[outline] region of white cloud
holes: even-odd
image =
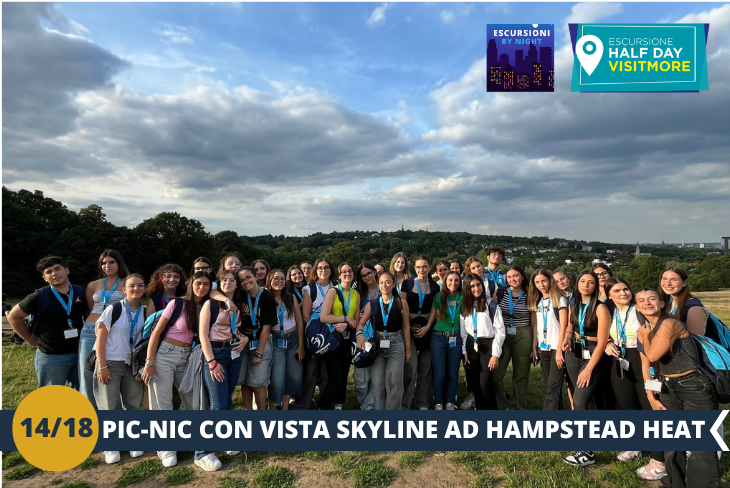
[[[177,44],[193,43],[192,32],[192,28],[169,23],[161,23],[161,28],[152,31],[162,37],[163,41],[169,42]]]
[[[449,23],[453,21],[455,17],[455,15],[453,11],[449,10],[444,10],[440,13],[440,17],[443,23]]]
[[[386,12],[394,5],[391,3],[383,3],[374,9],[371,13],[369,17],[366,22],[371,27],[385,22],[386,16]]]

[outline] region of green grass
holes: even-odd
[[[354,453],[341,452],[332,457],[332,469],[326,473],[329,476],[336,476],[342,478],[347,478],[362,461],[361,455]]]
[[[254,486],[261,488],[289,488],[294,486],[295,476],[287,469],[280,466],[269,466],[258,473],[253,479]]]
[[[116,480],[115,485],[118,487],[124,487],[138,483],[153,477],[163,472],[163,467],[160,461],[154,458],[147,458],[127,468],[123,468],[122,475]]]
[[[2,469],[6,470],[12,467],[25,462],[25,460],[22,456],[18,451],[12,451],[7,453],[7,455],[4,453],[2,461]]]
[[[2,354],[3,365],[2,370],[2,410],[12,410],[16,409],[22,399],[37,388],[38,383],[34,368],[34,360],[36,348],[24,345],[19,346],[11,345],[6,346],[3,341]]]
[[[396,472],[391,468],[384,465],[384,459],[379,459],[361,463],[356,466],[353,472],[354,488],[379,488],[388,486],[396,479]]]
[[[293,453],[297,459],[302,459],[312,461],[322,461],[327,459],[331,457],[333,453],[330,451],[298,451]]]
[[[488,464],[484,457],[479,452],[473,451],[465,451],[463,452],[454,452],[449,456],[449,460],[453,463],[461,466],[469,473],[477,476],[483,474],[484,470],[487,468]]]
[[[219,482],[218,488],[248,488],[248,481],[242,478],[236,478],[227,476],[219,479],[220,483]]]
[[[481,474],[476,477],[474,483],[474,488],[493,488],[496,486],[497,480],[494,476],[487,474]]]
[[[79,481],[77,482],[73,482],[67,483],[61,486],[60,488],[89,488],[92,486],[88,483],[83,481]]]
[[[49,484],[53,486],[58,485],[62,483],[63,483],[63,479],[59,478],[53,478],[55,479],[51,480]]]
[[[416,451],[414,452],[407,453],[399,456],[397,461],[398,467],[402,468],[413,469],[420,465],[423,460],[433,455],[434,451]]]
[[[178,486],[187,484],[191,482],[195,479],[195,476],[193,468],[188,466],[180,466],[171,469],[167,472],[166,477],[166,481],[167,485],[172,486]]]
[[[84,471],[92,468],[96,466],[100,463],[100,459],[96,456],[92,454],[86,459],[76,468],[80,470]]]
[[[20,480],[28,478],[42,471],[34,466],[26,464],[26,465],[16,468],[4,474],[4,479],[9,480]]]

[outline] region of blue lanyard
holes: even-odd
[[[69,327],[73,327],[71,316],[71,312],[73,301],[74,292],[73,291],[73,287],[69,282],[69,296],[68,303],[64,302],[64,301],[59,293],[55,288],[51,286],[51,290],[55,296],[61,304],[67,315],[67,319]]]
[[[132,350],[134,345],[134,333],[142,308],[140,305],[133,318],[132,316],[131,308],[126,298],[124,301],[125,305],[125,309],[129,320],[130,328],[129,342],[130,344],[130,350]]]
[[[418,315],[420,318],[421,314],[421,311],[425,297],[426,293],[426,289],[425,288],[422,292],[421,288],[420,281],[417,277],[416,281],[418,293],[418,298],[419,304]]]
[[[447,304],[450,316],[451,317],[452,329],[451,333],[453,334],[455,329],[455,323],[456,313],[460,296],[458,292],[457,292],[454,298],[455,298],[455,303],[453,307],[450,304],[451,301],[450,298],[451,297],[447,298]]]
[[[101,294],[104,307],[111,296],[116,289],[119,283],[121,278],[117,278],[112,288],[108,293],[109,294],[106,293],[107,277],[103,278],[103,287],[101,291]]]
[[[349,311],[350,299],[352,290],[351,289],[347,291],[346,295],[345,292],[341,284],[340,283],[339,288],[342,293],[344,298],[343,309],[346,316],[349,315]]]
[[[630,306],[627,312],[623,321],[623,323],[620,316],[620,313],[617,308],[615,312],[616,316],[616,322],[620,343],[622,356],[625,356],[625,344],[627,340],[627,336],[626,327],[628,324],[628,318],[633,306]]]
[[[586,342],[584,336],[584,328],[585,316],[591,300],[589,300],[584,306],[581,302],[579,305],[579,326],[582,344],[585,346]]]
[[[285,305],[283,300],[283,296],[282,296],[280,305],[277,308],[277,314],[279,319],[280,331],[280,337],[283,338],[284,336],[284,317]]]
[[[229,317],[231,325],[232,338],[232,342],[236,342],[237,340],[235,333],[238,312],[229,312]]]
[[[256,335],[257,329],[256,331],[257,322],[256,315],[258,310],[258,306],[259,300],[261,293],[261,289],[259,286],[256,297],[255,302],[252,309],[251,295],[247,293],[247,297],[249,306],[249,311],[253,327],[253,339],[256,340]]]
[[[387,325],[389,318],[390,311],[395,297],[392,297],[388,305],[387,314],[385,313],[385,309],[383,300],[381,295],[379,300],[383,322],[384,336],[387,340]]]
[[[321,310],[322,305],[324,300],[325,294],[326,294],[323,288],[319,283],[320,282],[316,282],[316,285],[318,289],[319,293],[319,297],[323,298],[322,299],[322,301],[319,306],[316,310],[318,311]]]
[[[517,303],[521,299],[524,294],[524,290],[522,290],[516,301],[513,302],[513,295],[511,286],[508,292],[509,300],[509,301],[508,305],[510,318],[510,325],[513,325],[514,321],[513,315],[514,309]]]
[[[397,293],[400,297],[401,290],[401,286],[400,286],[396,284],[395,289],[396,287]]]
[[[370,291],[368,289],[368,296],[367,294],[368,302],[372,300],[374,298],[371,295]],[[380,295],[379,289],[378,291],[375,298],[378,298]]]
[[[293,286],[294,290],[301,304],[302,301],[303,303],[303,296],[302,294],[296,286]]]
[[[678,305],[675,305],[672,309],[670,313],[670,315],[674,316],[677,311],[678,307]],[[670,296],[669,305],[671,306],[673,302],[673,296]]]
[[[544,342],[547,343],[548,321],[549,314],[551,303],[551,299],[548,298],[547,305],[543,304],[545,303],[544,299],[541,299],[543,318],[544,327],[543,331],[544,337]]]
[[[485,267],[486,271],[488,274],[488,279],[489,281],[493,281],[496,285],[501,285],[501,276],[502,276],[499,270],[492,272],[489,267]]]
[[[476,305],[474,305],[473,309],[472,318],[473,322],[474,338],[475,343],[476,343],[478,338],[477,329],[477,314]]]

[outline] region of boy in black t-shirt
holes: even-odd
[[[78,385],[78,355],[79,331],[83,326],[88,307],[85,297],[85,290],[81,287],[70,283],[68,277],[69,271],[59,256],[50,256],[42,259],[36,266],[49,286],[36,290],[25,298],[8,313],[8,319],[14,331],[24,339],[29,345],[38,346],[34,362],[38,380],[38,387],[50,385],[63,385],[67,384],[76,389]],[[30,331],[23,320],[32,314],[33,318]]]

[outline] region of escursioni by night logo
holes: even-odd
[[[554,24],[487,24],[487,92],[553,92],[555,75],[554,70]]]

